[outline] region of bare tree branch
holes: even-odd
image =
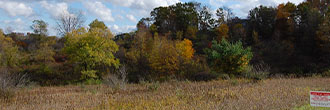
[[[64,35],[68,33],[73,31],[74,30],[78,29],[82,27],[85,21],[82,11],[70,11],[70,13],[66,13],[64,12],[58,16],[55,20],[56,20],[56,25],[57,23],[56,30],[57,30],[59,35]]]

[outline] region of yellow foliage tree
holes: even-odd
[[[170,77],[179,75],[181,66],[192,59],[195,51],[192,46],[192,41],[186,39],[182,40],[175,40],[177,41],[170,40],[166,37],[162,36],[158,37],[159,36],[150,37],[151,35],[139,31],[134,41],[134,46],[125,54],[128,59],[129,63],[132,68],[131,71],[135,74],[129,74],[133,77],[141,77],[154,80],[158,80],[170,78]]]
[[[194,56],[195,51],[192,46],[193,46],[192,41],[188,40],[189,39],[185,39],[182,41],[178,41],[180,42],[176,43],[176,49],[179,55],[185,59],[185,60],[189,60],[193,58],[192,57]]]
[[[148,58],[150,63],[150,67],[157,73],[159,73],[158,76],[163,77],[167,77],[171,75],[174,75],[179,68],[178,67],[179,62],[178,57],[179,55],[176,50],[174,44],[173,46],[173,41],[167,40],[166,38],[162,37],[155,37],[152,47],[152,50],[150,54],[149,53],[150,57]]]
[[[2,31],[0,29],[0,66],[14,67],[18,66],[21,61],[22,57],[20,54],[20,53],[17,46],[13,43],[16,43],[9,37],[5,37]]]
[[[102,77],[105,73],[100,71],[100,67],[110,67],[112,66],[117,68],[120,64],[119,60],[113,55],[114,53],[118,51],[118,45],[112,40],[108,37],[104,37],[103,33],[98,33],[101,31],[90,31],[88,32],[85,28],[81,28],[81,29],[76,30],[66,35],[66,41],[64,49],[64,51],[69,57],[71,61],[77,65],[75,69],[80,73],[81,79],[81,80],[98,79]]]

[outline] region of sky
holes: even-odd
[[[213,13],[218,8],[224,6],[231,8],[236,16],[243,18],[247,16],[249,11],[255,7],[260,5],[271,6],[275,6],[281,3],[291,2],[297,4],[302,2],[305,0],[0,0],[0,28],[6,32],[6,30],[11,30],[14,32],[23,32],[21,33],[33,32],[30,28],[33,20],[43,20],[49,24],[48,29],[50,35],[57,35],[55,28],[55,19],[62,13],[70,13],[70,10],[78,10],[83,12],[86,21],[84,25],[87,27],[89,23],[96,19],[103,21],[111,30],[113,33],[117,34],[132,31],[136,29],[136,24],[141,18],[150,16],[150,12],[155,8],[161,6],[167,6],[172,5],[179,2],[191,2],[189,1],[199,2],[209,7]]]

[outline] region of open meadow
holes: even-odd
[[[0,0],[0,110],[330,110],[330,108],[312,107],[311,105],[328,106],[328,92],[319,91],[330,91],[330,0]]]
[[[25,88],[21,90],[12,98],[8,100],[2,100],[0,103],[1,110],[60,110],[67,109],[82,110],[86,109],[97,110],[107,109],[124,110],[195,110],[244,110],[271,110],[276,109],[280,110],[299,109],[309,105],[309,91],[330,91],[330,78],[301,78],[299,79],[269,79],[258,82],[254,82],[247,80],[240,79],[236,80],[219,80],[207,82],[192,82],[186,81],[180,82],[176,81],[172,81],[164,83],[152,83],[130,84],[126,85],[125,89],[112,88],[102,85],[84,86],[86,85],[51,87],[37,87]]]

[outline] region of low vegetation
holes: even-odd
[[[235,85],[233,85],[232,80],[216,80],[207,82],[173,81],[162,83],[153,83],[127,84],[125,89],[121,89],[117,90],[113,88],[103,85],[77,86],[43,87],[37,87],[29,89],[23,89],[19,91],[10,102],[0,102],[0,106],[3,110],[18,109],[22,110],[39,109],[82,109],[103,110],[113,109],[132,110],[130,109],[143,110],[147,109],[150,110],[168,109],[183,110],[199,109],[210,110],[221,109],[226,110],[235,109],[254,110],[258,109],[267,110],[277,110],[289,109],[306,110],[313,107],[305,106],[309,104],[309,91],[330,91],[329,78],[299,78],[297,79],[269,79],[256,83],[250,80],[241,79],[237,79]]]
[[[29,82],[29,77],[28,79],[27,74],[19,74],[9,73],[11,72],[3,68],[0,68],[0,100],[10,101],[16,94],[20,88],[25,87]]]

